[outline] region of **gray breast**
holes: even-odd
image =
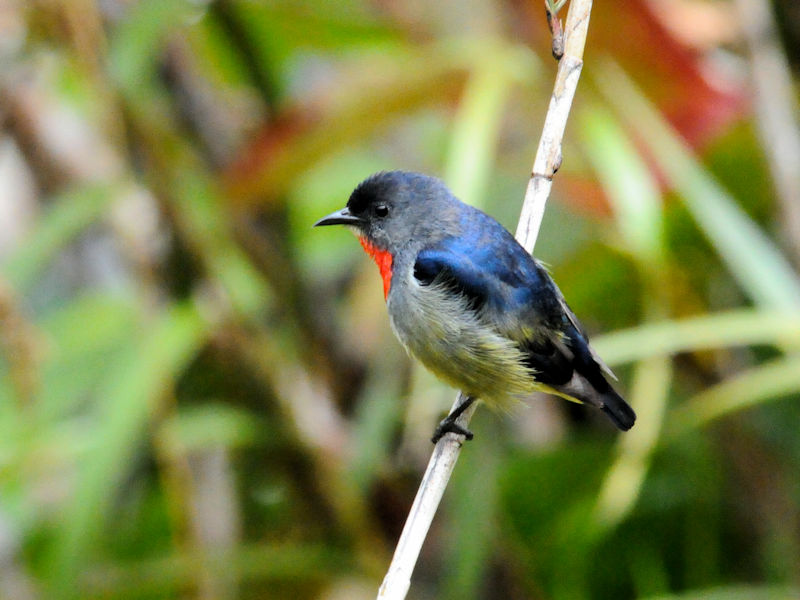
[[[397,337],[410,353],[443,380],[469,394],[497,403],[503,403],[512,396],[527,393],[535,389],[535,382],[529,369],[524,366],[522,354],[515,342],[501,335],[475,311],[470,309],[468,299],[439,284],[422,285],[413,277],[413,265],[395,264],[387,306],[392,327]]]

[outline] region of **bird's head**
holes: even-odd
[[[345,207],[319,220],[313,226],[346,225],[358,236],[364,245],[393,255],[411,240],[425,238],[437,229],[437,219],[441,228],[442,205],[452,201],[452,196],[442,182],[435,178],[411,172],[393,171],[376,173],[358,185],[352,193]]]
[[[346,225],[355,233],[364,249],[378,265],[383,280],[384,296],[388,298],[392,279],[395,256],[404,248],[420,247],[443,236],[447,230],[452,216],[457,210],[447,210],[459,204],[441,181],[435,178],[411,172],[393,171],[374,174],[359,184],[352,193],[345,207],[319,220],[313,226]]]

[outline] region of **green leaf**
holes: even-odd
[[[52,568],[53,579],[51,591],[54,597],[77,597],[74,582],[81,564],[89,559],[94,544],[100,533],[115,491],[127,476],[134,460],[136,448],[144,438],[148,421],[157,410],[161,399],[167,395],[172,384],[205,341],[210,327],[192,304],[175,305],[146,331],[139,343],[133,344],[121,360],[107,368],[105,383],[98,394],[97,423],[91,452],[81,460],[74,495],[61,522],[61,529],[55,541]]]
[[[446,161],[444,178],[456,196],[465,202],[479,207],[482,203],[493,164],[500,127],[508,96],[515,81],[531,79],[537,72],[538,62],[532,52],[499,44],[495,47],[487,45],[486,51],[476,63],[465,86],[455,118]]]
[[[599,64],[595,81],[609,103],[616,108],[619,116],[635,131],[647,131],[640,138],[674,189],[678,192],[700,228],[709,239],[745,292],[759,305],[786,311],[800,309],[800,280],[788,261],[773,243],[741,209],[731,197],[694,156],[687,145],[648,101],[619,67],[612,63]]]
[[[109,53],[110,72],[127,94],[146,94],[150,86],[145,84],[154,76],[163,44],[169,31],[183,23],[188,23],[193,14],[197,13],[199,7],[185,0],[144,0],[131,6],[125,19],[119,20],[119,26],[113,31]]]
[[[669,435],[675,436],[695,428],[703,427],[712,421],[734,412],[753,407],[768,400],[800,393],[800,355],[791,355],[743,371],[728,379],[701,392],[673,411],[669,418]]]
[[[21,246],[10,256],[2,267],[3,274],[17,290],[24,290],[32,284],[36,277],[60,249],[101,216],[115,196],[118,190],[117,186],[106,184],[91,184],[71,189],[56,197],[50,202],[52,206],[39,220],[35,229],[30,235],[26,243]]]
[[[623,130],[608,111],[596,106],[581,110],[579,114],[580,125],[579,129],[589,158],[614,210],[620,233],[627,249],[636,257],[648,263],[660,260],[663,250],[663,220],[660,194],[657,185],[643,160]]]
[[[269,287],[265,279],[233,237],[230,215],[224,208],[223,202],[210,180],[194,163],[193,157],[187,154],[173,165],[172,198],[176,212],[175,217],[181,224],[189,240],[195,245],[195,249],[205,260],[211,275],[221,283],[229,301],[238,312],[249,317],[256,317],[272,298]]]
[[[103,294],[82,296],[44,316],[39,323],[50,344],[49,359],[43,367],[43,384],[36,412],[45,422],[54,421],[73,411],[76,405],[93,393],[106,374],[105,368],[126,349],[136,332],[138,316],[134,298]]]
[[[650,466],[653,450],[658,443],[667,403],[673,372],[671,360],[663,355],[646,358],[637,364],[630,397],[631,403],[640,415],[634,428],[621,437],[616,448],[617,457],[606,475],[594,509],[594,521],[603,529],[612,529],[632,510],[639,496]]]
[[[250,444],[258,438],[260,428],[257,420],[251,413],[223,403],[215,403],[192,407],[180,411],[165,421],[158,432],[160,442],[169,454],[181,456],[191,451],[212,447],[220,447],[230,448]]]
[[[758,311],[751,309],[742,309],[711,315],[652,323],[599,336],[592,340],[592,345],[608,364],[617,365],[656,355],[747,345],[796,346],[800,343],[800,314]]]

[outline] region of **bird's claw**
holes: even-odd
[[[471,431],[459,425],[455,422],[455,418],[450,415],[442,420],[436,428],[431,439],[432,443],[436,444],[446,433],[452,433],[463,436],[466,441],[473,440],[474,435]]]

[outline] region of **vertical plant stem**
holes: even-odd
[[[554,175],[560,166],[563,136],[583,64],[583,54],[593,0],[571,0],[565,28],[565,52],[559,63],[554,87],[526,193],[516,233],[517,239],[531,254],[535,244]],[[436,445],[397,546],[391,564],[378,593],[378,600],[403,600],[410,587],[410,580],[423,543],[459,455],[463,440],[463,436],[447,433]],[[455,421],[465,429],[475,410],[474,403]],[[460,393],[451,410],[459,406],[465,396]]]

